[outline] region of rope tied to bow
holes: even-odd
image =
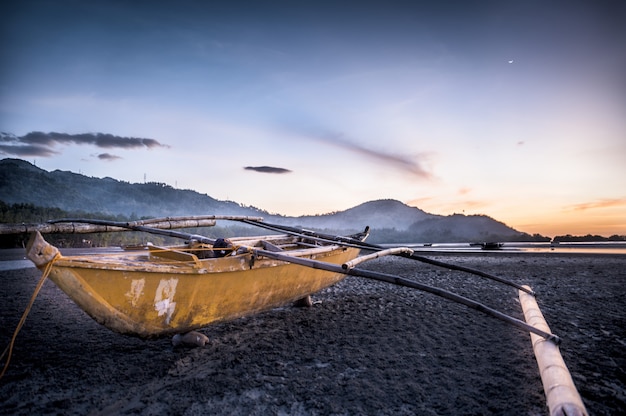
[[[2,370],[0,373],[0,380],[4,376],[8,368],[17,336],[25,322],[40,291],[43,285],[52,271],[53,264],[62,256],[58,251],[51,261],[46,264],[41,277],[21,318],[13,334],[11,341],[0,356],[0,361],[3,360],[6,354],[6,361]]]

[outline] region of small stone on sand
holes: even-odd
[[[205,335],[196,331],[192,331],[183,335],[179,334],[174,335],[172,339],[172,345],[175,347],[181,346],[190,347],[203,347],[209,342],[209,338]]]

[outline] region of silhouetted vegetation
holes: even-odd
[[[554,237],[553,241],[557,243],[574,242],[607,242],[616,241],[614,242],[622,241],[626,241],[626,235],[613,235],[609,237],[605,237],[597,235],[588,234],[584,236],[574,236],[567,234],[568,235]]]
[[[30,203],[42,207],[55,207],[66,211],[101,212],[107,215],[124,215],[128,217],[144,216],[159,217],[183,215],[197,215],[209,213],[236,215],[259,215],[259,211],[244,207],[233,202],[219,201],[207,195],[189,190],[178,189],[161,182],[131,183],[110,178],[94,178],[66,171],[57,170],[48,172],[22,160],[16,159],[2,159],[0,163],[0,194],[4,203]]]

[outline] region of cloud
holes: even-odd
[[[55,133],[31,132],[24,136],[16,138],[23,143],[53,146],[58,143],[63,144],[67,143],[80,144],[91,144],[103,148],[124,148],[128,149],[146,147],[146,148],[163,147],[168,147],[153,139],[144,138],[122,137],[109,134],[99,133],[89,133],[72,135],[63,133]]]
[[[583,211],[593,209],[598,209],[609,208],[613,207],[626,206],[626,198],[621,198],[619,199],[603,199],[590,202],[572,205],[566,208],[567,211]]]
[[[460,196],[459,198],[449,199],[443,199],[439,197],[429,197],[429,196],[412,199],[406,202],[407,205],[416,207],[431,212],[436,212],[440,215],[449,215],[455,213],[462,213],[468,215],[473,215],[490,206],[491,202],[487,200],[469,199],[464,198],[471,190],[464,188],[458,192]]]
[[[103,153],[101,154],[97,155],[98,159],[106,161],[112,161],[120,159],[122,159],[122,157],[114,155],[107,153]]]
[[[425,167],[426,157],[425,153],[413,156],[404,155],[381,151],[366,147],[354,142],[350,141],[339,134],[328,138],[326,142],[367,157],[376,161],[381,162],[394,167],[398,169],[403,170],[423,179],[432,179],[432,173]]]
[[[93,145],[100,148],[107,148],[130,149],[145,148],[149,149],[161,147],[169,148],[169,146],[162,144],[154,139],[145,138],[123,137],[100,133],[71,134],[50,132],[51,133],[37,132],[32,132],[22,136],[17,136],[5,133],[0,133],[0,151],[4,153],[20,156],[28,156],[49,157],[59,153],[52,149],[58,145],[69,144],[84,144]]]
[[[250,166],[248,166],[243,169],[264,173],[268,173],[281,174],[290,173],[293,171],[286,169],[277,167],[263,166],[254,167]]]
[[[383,151],[378,149],[374,149],[360,144],[347,138],[342,133],[328,133],[311,136],[307,135],[315,140],[329,144],[368,158],[379,163],[382,163],[395,168],[409,173],[422,179],[433,179],[433,175],[426,166],[427,157],[424,153],[412,156]]]
[[[29,145],[6,145],[0,144],[0,153],[18,156],[23,157],[50,157],[59,153],[54,151],[49,148],[43,146]]]
[[[429,203],[435,199],[434,197],[422,197],[420,198],[412,199],[405,202],[407,205],[420,208],[419,207]]]

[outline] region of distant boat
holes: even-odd
[[[504,243],[498,242],[474,242],[469,244],[470,246],[475,247],[479,247],[484,250],[497,250],[503,247]]]
[[[481,248],[484,250],[497,250],[501,248],[505,244],[498,242],[485,242],[481,244]]]

